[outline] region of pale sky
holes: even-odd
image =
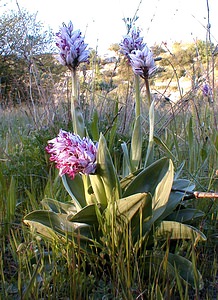
[[[126,30],[123,18],[133,17],[138,7],[140,8],[136,14],[139,18],[136,24],[142,31],[140,35],[144,36],[144,40],[150,47],[156,43],[159,44],[163,41],[170,44],[175,41],[188,42],[194,41],[196,38],[206,40],[206,29],[208,22],[207,0],[124,0],[62,0],[58,1],[50,0],[17,0],[20,8],[25,8],[32,13],[38,12],[38,20],[42,21],[45,26],[50,26],[54,32],[58,31],[63,22],[67,24],[71,19],[75,30],[80,29],[85,37],[85,41],[91,47],[95,49],[97,45],[99,53],[105,53],[111,44],[120,42],[126,33]],[[216,45],[218,42],[218,0],[208,0],[209,6],[212,42]],[[4,0],[0,0],[0,10],[17,9],[16,0]],[[3,8],[1,4],[5,2],[9,3]]]

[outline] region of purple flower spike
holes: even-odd
[[[206,83],[205,83],[202,88],[203,95],[206,97],[211,96],[212,92],[211,87]]]
[[[146,79],[150,77],[155,73],[156,69],[152,51],[146,46],[148,45],[144,45],[144,48],[141,50],[134,50],[130,55],[129,53],[130,65],[132,66],[133,72],[137,75],[141,76],[142,78]]]
[[[89,50],[86,50],[87,44],[84,43],[84,39],[81,35],[81,31],[79,30],[73,31],[73,25],[70,21],[68,26],[64,25],[56,35],[56,44],[59,49],[60,49],[60,53],[59,60],[62,65],[66,66],[70,69],[72,70],[76,68],[82,62],[87,62],[90,54]]]
[[[143,42],[143,37],[140,37],[140,30],[135,28],[132,28],[129,35],[124,36],[124,37],[123,41],[119,44],[120,46],[120,52],[129,58],[129,54],[134,50],[141,50],[143,49],[145,45]]]
[[[62,130],[61,129],[57,137],[49,141],[46,150],[50,155],[50,161],[56,162],[56,166],[59,170],[59,175],[62,176],[65,174],[69,175],[73,180],[74,176],[79,173],[86,174],[91,174],[95,173],[97,164],[96,160],[97,150],[97,144],[95,145],[88,137],[81,139],[81,136]]]

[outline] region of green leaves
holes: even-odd
[[[143,169],[137,169],[139,154],[136,149],[130,160],[126,144],[122,145],[123,151],[127,164],[125,170],[128,175],[120,180],[116,171],[104,136],[101,133],[98,146],[96,173],[88,176],[75,175],[74,181],[65,175],[61,179],[73,202],[65,203],[52,199],[43,199],[42,204],[45,210],[35,211],[27,215],[24,219],[24,223],[28,225],[47,238],[60,241],[73,240],[76,246],[77,239],[81,240],[80,249],[89,251],[93,246],[101,249],[108,248],[108,254],[117,255],[116,251],[120,246],[127,247],[119,243],[130,243],[132,247],[141,253],[141,249],[146,245],[150,247],[167,239],[188,239],[197,242],[206,240],[205,234],[189,224],[183,222],[191,222],[194,218],[203,216],[201,212],[182,206],[182,209],[176,210],[187,192],[192,192],[195,186],[187,180],[174,178],[174,167],[172,161],[167,158],[162,158],[150,164],[152,149],[148,153],[148,166]],[[190,262],[172,253],[168,253],[166,257],[156,252],[150,255],[150,262],[158,262],[163,261],[172,276],[181,278],[191,284],[196,279],[192,273],[186,274],[185,268],[179,264],[184,263],[190,273]],[[133,168],[133,156],[137,162]],[[128,170],[136,170],[130,174]],[[153,141],[153,132],[150,133]],[[201,279],[198,284],[201,285]]]
[[[170,176],[172,179],[172,163],[169,159],[165,158],[162,158],[154,163],[143,170],[136,176],[133,179],[130,183],[125,189],[123,195],[124,197],[137,193],[150,192],[153,196],[158,185],[162,180],[168,171]],[[170,186],[171,182],[170,184],[169,182],[169,188]]]
[[[67,222],[65,215],[58,214],[52,211],[42,210],[37,210],[32,212],[25,216],[24,220],[23,220],[25,224],[29,226],[37,232],[47,238],[52,239],[60,240],[60,237],[67,238],[67,236],[71,235],[71,237],[73,232],[75,228],[76,227],[72,224],[74,223]]]
[[[103,135],[101,134],[99,141],[97,157],[97,172],[96,172],[101,178],[105,192],[108,203],[109,202],[119,199],[121,194],[120,187],[117,174],[111,158],[109,151],[107,147],[106,141]]]
[[[193,239],[197,241],[201,240],[202,241],[206,241],[206,236],[200,231],[194,227],[189,225],[183,224],[179,222],[171,221],[162,221],[157,229],[155,233],[156,237],[160,238],[160,237],[165,239],[167,238],[179,240],[180,239]]]
[[[131,171],[134,171],[138,169],[140,161],[141,161],[142,145],[142,137],[141,120],[141,116],[138,116],[135,121],[133,130],[131,143],[130,156],[131,167]]]
[[[71,197],[74,202],[74,203],[78,210],[79,209],[80,209],[86,205],[85,196],[85,194],[83,182],[81,175],[77,174],[74,178],[73,180],[67,176],[66,174],[62,176],[62,181],[65,188]]]

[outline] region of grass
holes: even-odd
[[[22,223],[22,216],[34,209],[41,209],[40,200],[46,196],[56,199],[67,199],[67,195],[63,189],[56,172],[50,166],[44,151],[47,140],[54,134],[55,128],[51,127],[46,130],[27,130],[34,127],[30,118],[21,111],[12,110],[9,117],[7,112],[2,113],[1,120],[1,142],[2,146],[0,170],[0,185],[1,227],[0,294],[2,299],[127,299],[215,299],[217,290],[217,259],[216,255],[217,243],[217,202],[213,199],[200,199],[190,202],[190,206],[198,207],[205,212],[205,217],[199,220],[198,227],[202,228],[208,239],[206,243],[194,247],[193,243],[188,245],[184,241],[176,246],[177,251],[185,254],[201,272],[206,285],[202,291],[192,289],[186,285],[177,276],[176,283],[172,282],[166,273],[163,281],[158,273],[159,268],[153,268],[151,264],[145,270],[145,262],[141,261],[128,259],[127,253],[132,251],[131,246],[127,252],[120,249],[120,257],[114,257],[114,271],[111,275],[106,272],[104,254],[102,253],[97,263],[102,265],[102,275],[95,274],[95,269],[88,256],[75,250],[68,244],[62,246],[55,242],[47,242],[43,240],[35,233],[31,234],[28,229]],[[175,158],[177,166],[185,161],[184,174],[195,182],[198,189],[204,191],[217,189],[217,177],[214,173],[217,161],[217,131],[212,128],[208,134],[207,143],[200,134],[197,141],[198,126],[193,117],[185,117],[181,114],[175,119],[177,131],[175,132],[175,126],[172,122],[166,129],[162,137],[167,146]],[[157,147],[155,155],[163,155],[164,149]],[[206,122],[204,127],[209,127],[209,116],[202,116]],[[115,147],[119,148],[119,139]]]
[[[203,231],[207,237],[207,242],[196,245],[192,242],[182,241],[170,245],[168,240],[162,245],[156,244],[153,251],[164,250],[165,255],[162,259],[154,263],[147,260],[146,248],[140,259],[134,254],[127,231],[124,246],[119,249],[103,249],[99,255],[95,253],[83,253],[79,247],[75,248],[70,244],[44,240],[36,232],[32,232],[22,223],[22,219],[27,213],[41,208],[40,201],[45,197],[65,201],[70,200],[61,183],[58,173],[49,162],[45,152],[47,141],[55,136],[60,128],[71,130],[66,103],[61,102],[56,106],[56,110],[48,111],[45,118],[42,107],[34,106],[34,117],[25,105],[11,108],[0,112],[0,251],[0,299],[140,299],[193,299],[216,300],[218,279],[217,272],[218,267],[217,262],[217,215],[218,207],[217,200],[212,198],[201,198],[189,201],[188,205],[202,210],[206,214],[193,225]],[[191,180],[199,191],[218,191],[218,135],[215,122],[217,106],[212,106],[192,91],[176,105],[157,98],[155,109],[155,134],[162,142],[156,143],[154,149],[156,159],[168,154],[173,159],[176,169],[183,165],[182,173],[183,177]],[[86,87],[86,99],[91,92],[92,108],[86,108],[88,132],[97,132],[93,129],[97,118],[102,132],[106,135],[115,165],[119,169],[122,161],[121,147],[122,141],[129,143],[131,136],[131,124],[133,107],[132,90],[122,94],[122,103],[118,103],[119,95],[111,95],[106,91],[92,91],[90,87]],[[178,275],[173,279],[165,266],[170,247],[192,261],[196,288],[198,279],[197,268],[201,272],[205,285],[202,290],[194,289],[183,282]],[[143,150],[145,155],[148,139],[149,125],[147,108],[145,102],[142,108],[144,119],[143,129],[144,133]],[[112,240],[113,233],[105,231],[105,239]],[[112,264],[107,266],[107,256],[109,252]],[[97,109],[99,115],[90,114]],[[164,265],[162,274],[159,265]],[[40,121],[40,125],[35,123],[36,119]],[[93,263],[93,255],[97,260]],[[114,246],[113,242],[107,244]]]

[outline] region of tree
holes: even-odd
[[[43,26],[39,21],[37,23],[36,14],[30,14],[25,10],[17,12],[11,11],[2,15],[0,21],[0,88],[1,86],[0,94],[1,106],[4,107],[10,104],[24,101],[28,101],[34,96],[38,101],[40,98],[37,83],[40,79],[40,75],[45,67],[45,53],[52,52],[52,33],[47,31],[43,31]],[[43,62],[40,57],[43,55]]]

